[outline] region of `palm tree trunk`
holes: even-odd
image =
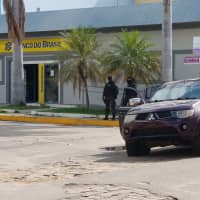
[[[13,55],[13,60],[11,68],[12,77],[11,82],[12,87],[11,92],[11,104],[17,105],[26,103],[25,102],[25,90],[24,77],[23,62],[23,58],[22,47],[17,40],[14,42]]]
[[[163,0],[163,10],[164,8],[163,17],[163,26],[162,30],[163,34],[163,49],[162,54],[163,62],[162,71],[162,75],[163,81],[172,81],[172,43],[172,3],[171,1],[173,0]]]
[[[13,55],[13,59],[11,73],[12,73],[11,86],[12,86],[11,93],[11,104],[16,104],[14,105],[25,103],[25,86],[24,79],[23,60],[23,55],[22,46],[18,40],[16,38],[14,42]],[[13,7],[13,13],[18,23],[19,21],[19,0],[14,0],[12,1]]]
[[[84,84],[85,94],[86,102],[86,106],[88,110],[90,108],[89,95],[88,89],[87,80],[83,80]]]

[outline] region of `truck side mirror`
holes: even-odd
[[[142,98],[130,98],[129,101],[129,106],[135,106],[143,104],[144,102]]]

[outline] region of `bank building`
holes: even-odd
[[[80,99],[78,94],[74,96],[73,87],[70,83],[61,83],[59,80],[55,81],[55,77],[61,67],[56,55],[66,47],[61,38],[59,32],[79,27],[94,27],[97,31],[97,37],[101,45],[102,50],[110,48],[110,44],[114,41],[115,36],[119,34],[124,29],[131,31],[140,31],[141,35],[148,39],[153,45],[151,50],[156,52],[161,55],[162,45],[162,15],[163,9],[161,3],[147,4],[136,4],[134,0],[126,1],[130,3],[120,4],[121,1],[118,0],[116,5],[112,6],[105,6],[90,8],[84,8],[67,10],[49,11],[39,11],[26,13],[25,38],[23,42],[24,62],[26,89],[26,103],[39,103],[62,104],[73,104],[80,105],[85,103],[84,94],[82,91]],[[199,13],[200,4],[200,0],[173,0],[173,79],[176,80],[196,77],[200,75],[200,55],[194,54],[193,49],[194,38],[200,41],[200,11]],[[1,14],[0,19],[0,104],[10,103],[11,86],[12,44],[7,38],[7,24],[5,16]],[[89,88],[90,103],[94,105],[102,105],[102,91],[103,85],[96,86],[90,83]],[[121,83],[117,83],[122,89],[124,85]]]

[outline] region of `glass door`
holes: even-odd
[[[24,67],[25,75],[25,79],[26,87],[25,85],[26,91],[26,102],[29,103],[34,103],[38,101],[38,65],[36,64],[25,64]]]
[[[58,64],[45,64],[45,78],[44,82],[45,86],[45,103],[54,104],[58,104],[58,73],[59,67],[58,69]]]

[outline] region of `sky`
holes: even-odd
[[[26,11],[27,12],[33,12],[37,11],[37,8],[40,8],[40,11],[55,10],[71,9],[82,8],[96,7],[109,6],[115,6],[126,5],[133,2],[133,0],[24,0]],[[0,9],[1,13],[3,12],[2,6]],[[4,0],[0,0],[2,5],[2,1]]]
[[[26,11],[29,12],[36,11],[39,7],[41,11],[50,10],[70,9],[79,8],[85,8],[97,6],[113,6],[117,4],[119,4],[120,0],[24,0]],[[130,1],[128,0],[123,0],[123,2]]]

